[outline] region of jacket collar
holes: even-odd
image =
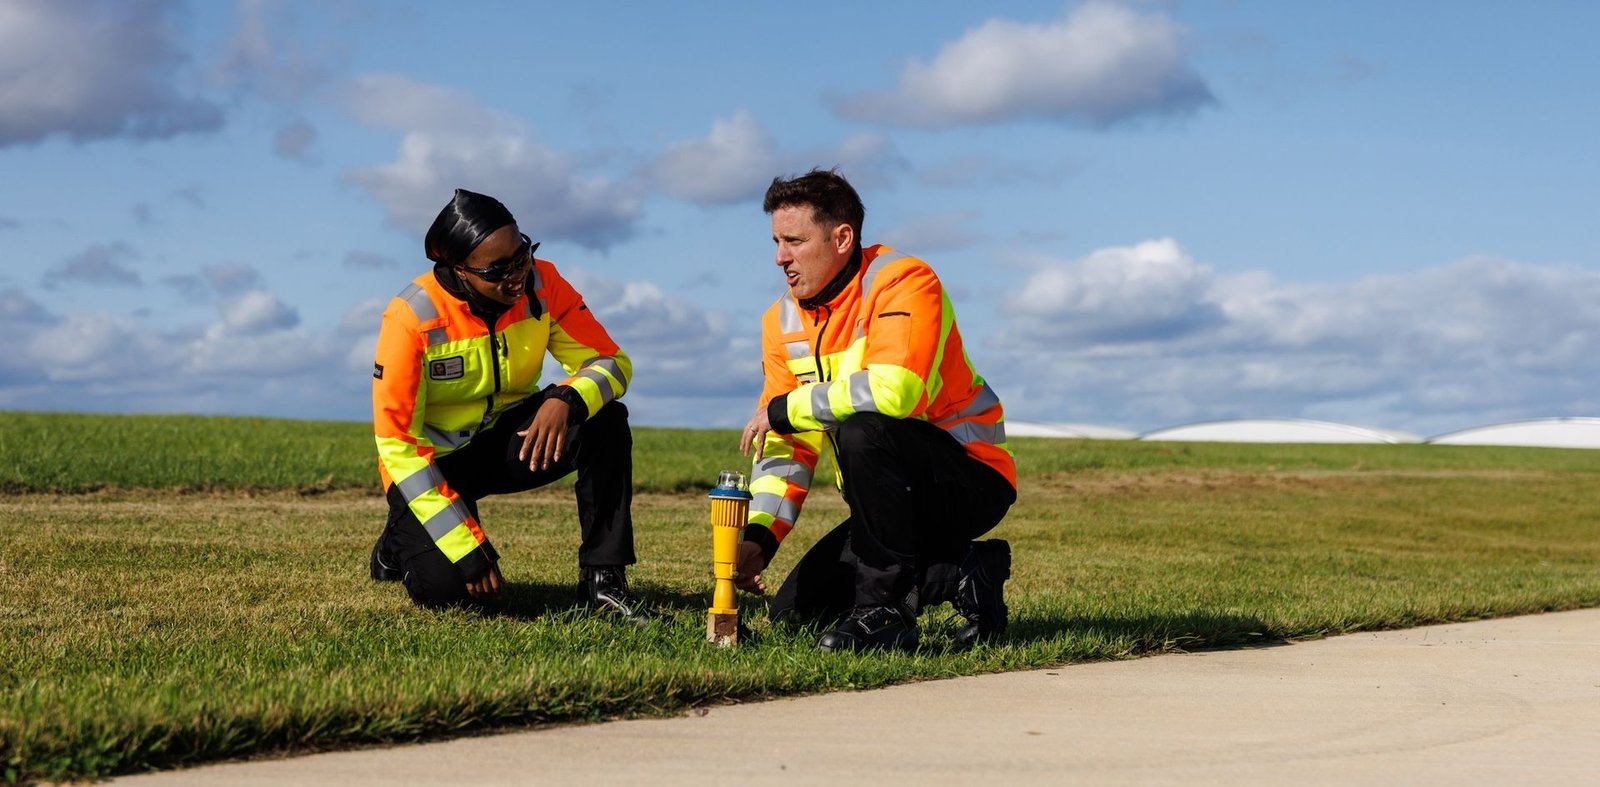
[[[825,304],[831,303],[855,277],[861,269],[863,254],[862,247],[858,244],[846,264],[835,277],[812,297],[798,300],[798,304],[804,309],[812,311]]]
[[[482,320],[488,326],[494,326],[498,320],[512,306],[491,300],[480,295],[464,282],[452,266],[445,263],[436,263],[433,269],[433,275],[443,289],[451,295],[467,303],[471,312]]]

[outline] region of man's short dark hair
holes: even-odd
[[[814,220],[830,227],[842,223],[851,225],[859,246],[864,218],[864,206],[857,193],[847,180],[834,169],[824,170],[817,168],[803,175],[787,179],[780,177],[775,178],[764,196],[763,211],[770,214],[785,206],[810,205]]]

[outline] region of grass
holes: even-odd
[[[815,633],[767,624],[761,600],[743,599],[756,639],[732,651],[706,646],[703,621],[711,584],[704,490],[720,466],[737,466],[732,433],[636,429],[638,564],[632,582],[673,615],[669,623],[639,629],[574,613],[568,606],[577,540],[570,490],[555,489],[485,500],[481,509],[511,583],[508,614],[496,618],[415,610],[398,587],[368,582],[364,559],[383,517],[365,426],[240,419],[11,415],[0,429],[0,534],[0,775],[7,780],[86,778],[256,754],[430,738],[486,728],[673,713],[697,705],[1207,647],[1236,647],[1326,634],[1600,605],[1600,452],[1427,446],[1260,446],[1021,439],[1015,445],[1024,470],[1021,501],[995,535],[1013,542],[1012,629],[1004,645],[953,652],[948,608],[924,615],[924,648],[913,655],[839,656],[814,651]],[[779,579],[826,525],[844,516],[836,493],[819,490],[769,573]]]

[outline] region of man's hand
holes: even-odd
[[[760,572],[765,568],[766,563],[760,545],[748,541],[740,544],[739,552],[734,577],[736,587],[747,592],[758,594],[765,594],[767,587]]]
[[[529,470],[537,472],[547,469],[552,463],[560,461],[568,428],[570,406],[560,399],[552,396],[543,401],[527,429],[516,434],[525,438],[518,455],[519,459],[528,461]]]
[[[765,407],[758,407],[752,419],[748,422],[741,435],[740,450],[742,455],[750,455],[753,449],[755,459],[760,460],[763,454],[766,436],[771,430],[770,422]]]
[[[491,565],[488,571],[480,578],[466,583],[467,594],[476,600],[489,601],[497,600],[500,596],[503,585],[503,578],[496,565]]]

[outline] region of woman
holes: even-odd
[[[504,584],[497,553],[479,523],[476,501],[485,496],[541,487],[574,472],[580,528],[578,601],[640,621],[651,615],[627,589],[625,567],[635,562],[631,516],[631,435],[621,397],[631,377],[631,363],[553,264],[533,257],[538,245],[522,233],[510,212],[496,199],[458,188],[426,234],[425,253],[434,265],[392,300],[383,315],[373,375],[374,424],[380,472],[390,506],[386,527],[373,549],[369,567],[374,580],[403,582],[414,602],[423,607],[465,606],[488,610],[499,600]],[[547,350],[569,376],[541,390],[538,381]]]

